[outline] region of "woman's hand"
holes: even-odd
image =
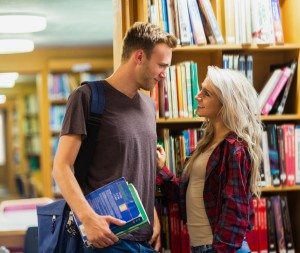
[[[166,159],[166,155],[165,151],[162,146],[158,144],[157,147],[157,152],[156,150],[157,156],[157,168],[158,170],[163,169],[161,168],[165,165]]]

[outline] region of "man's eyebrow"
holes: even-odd
[[[159,63],[159,65],[166,67],[170,66],[170,64],[166,63]]]

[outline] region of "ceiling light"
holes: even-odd
[[[3,39],[1,40],[0,41],[0,54],[4,54],[17,53],[29,52],[33,51],[34,47],[34,43],[30,40],[26,39]]]
[[[41,16],[34,15],[18,14],[3,14],[1,15],[0,16],[0,33],[27,33],[41,31],[45,29],[46,27],[46,18]]]
[[[10,88],[14,86],[15,85],[15,81],[16,81],[19,75],[18,73],[14,72],[10,72],[6,73],[0,73],[0,87],[3,88]]]
[[[6,101],[6,96],[4,95],[0,95],[0,104],[4,104]]]

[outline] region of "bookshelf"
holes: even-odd
[[[262,120],[266,123],[279,123],[277,124],[291,123],[300,124],[300,105],[299,101],[300,91],[300,70],[299,66],[300,60],[300,35],[296,32],[300,22],[300,17],[295,10],[300,9],[300,1],[288,0],[280,0],[279,2],[285,43],[281,45],[258,45],[254,44],[242,45],[230,45],[226,44],[220,45],[202,45],[178,46],[173,51],[172,64],[176,64],[185,61],[193,61],[197,63],[198,67],[198,78],[200,83],[204,80],[208,64],[222,67],[223,62],[222,58],[223,54],[251,54],[253,57],[253,82],[257,92],[261,91],[270,73],[270,66],[273,64],[280,64],[296,60],[298,67],[294,76],[289,97],[284,115],[276,115],[262,116]],[[136,21],[143,21],[147,22],[149,14],[148,8],[149,4],[156,1],[138,1],[130,0],[126,1],[114,0],[115,21],[116,20],[114,31],[114,45],[120,45],[127,29]],[[300,210],[299,198],[300,198],[300,186],[284,187],[266,187],[262,189],[263,196],[270,196],[274,194],[283,195],[287,195],[289,207],[296,252],[300,252],[300,219],[298,214]],[[173,129],[178,129],[195,128],[200,126],[203,119],[199,118],[157,118],[157,130],[164,128]],[[225,39],[225,30],[224,1],[211,0],[212,7],[222,34]],[[120,47],[114,47],[114,66],[117,67],[120,62]]]
[[[113,64],[112,58],[86,58],[82,57],[82,58],[55,59],[49,60],[40,78],[39,92],[39,96],[43,102],[40,102],[41,119],[40,119],[42,142],[43,151],[41,158],[41,165],[43,169],[42,177],[44,183],[43,196],[60,196],[59,191],[51,179],[52,163],[57,145],[68,96],[82,81],[96,78],[103,78],[111,73]],[[102,73],[102,77],[98,75]]]
[[[8,182],[9,188],[12,193],[19,192],[22,197],[32,197],[41,194],[41,190],[37,190],[34,183],[32,181],[40,172],[39,160],[40,158],[40,141],[37,122],[38,122],[39,113],[38,112],[35,76],[31,75],[27,80],[20,81],[16,83],[15,87],[8,89],[0,89],[1,93],[6,95],[8,99],[7,106],[7,141],[7,150],[9,174],[9,178]],[[36,181],[41,181],[37,179]]]

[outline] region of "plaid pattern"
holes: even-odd
[[[214,150],[209,159],[207,165],[205,182],[203,195],[206,212],[213,232],[213,248],[215,252],[234,252],[241,246],[247,230],[251,229],[254,220],[254,216],[252,202],[252,196],[250,192],[251,162],[246,143],[238,139],[237,135],[231,131],[226,137]],[[180,203],[181,211],[183,220],[186,221],[186,211],[185,200],[186,192],[189,180],[185,174],[178,180],[167,167],[163,167],[157,175],[157,184],[161,186],[163,195],[169,199]]]

